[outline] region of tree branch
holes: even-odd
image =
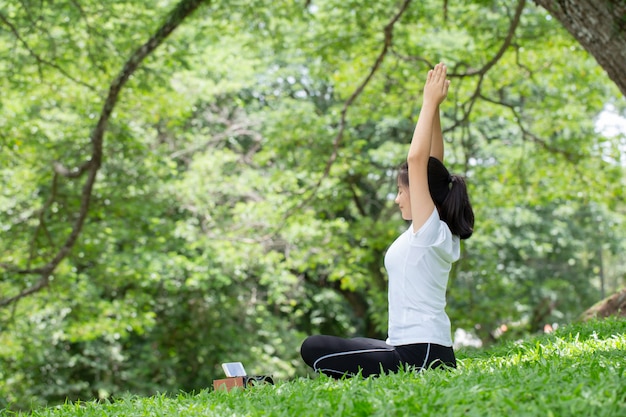
[[[499,49],[493,57],[479,69],[471,70],[464,73],[453,73],[448,76],[451,77],[455,77],[459,78],[478,75],[484,75],[502,58],[507,49],[511,46],[515,32],[520,22],[523,10],[526,4],[526,0],[519,0],[506,37]]]
[[[373,78],[381,65],[392,46],[393,34],[394,26],[399,20],[407,9],[412,0],[404,0],[399,10],[391,19],[383,29],[384,35],[384,42],[383,47],[372,67],[369,73],[344,104],[341,113],[339,125],[339,129],[333,141],[333,149],[320,178],[311,189],[308,197],[301,200],[301,202],[291,208],[284,216],[284,222],[295,211],[305,206],[314,198],[322,183],[328,176],[334,163],[337,158],[340,145],[343,139],[344,132],[347,125],[347,113],[349,109]]]
[[[394,25],[397,23],[410,4],[411,0],[405,0],[399,11],[384,28],[384,42],[383,47],[380,53],[370,71],[370,72],[345,103],[341,112],[340,125],[339,130],[333,142],[333,150],[324,170],[323,175],[319,180],[315,188],[316,190],[320,186],[322,181],[327,177],[333,164],[337,157],[340,144],[343,138],[343,134],[347,124],[347,112],[350,107],[358,97],[364,90],[380,67],[392,45]]]
[[[16,38],[23,46],[33,58],[37,61],[38,65],[43,64],[57,70],[64,76],[72,81],[85,87],[92,91],[96,91],[95,87],[83,81],[76,78],[71,75],[61,67],[39,56],[36,52],[32,50],[28,44],[21,36],[13,24],[0,12],[0,21],[10,28],[10,30]]]
[[[461,74],[457,73],[450,74],[450,78],[456,77],[460,78],[470,76],[479,76],[479,80],[474,91],[474,92],[468,101],[469,107],[464,111],[464,115],[462,119],[455,122],[455,124],[445,129],[444,133],[457,127],[458,125],[463,124],[468,120],[472,109],[477,99],[480,95],[481,86],[485,76],[489,70],[495,66],[497,62],[501,59],[506,51],[512,44],[513,38],[521,19],[521,15],[526,4],[526,0],[520,0],[517,5],[514,16],[511,21],[507,35],[499,49],[493,57],[479,69],[466,72]]]
[[[502,101],[491,99],[481,94],[479,97],[483,100],[498,105],[503,106],[509,109],[513,115],[516,122],[524,138],[529,138],[534,142],[538,144],[545,149],[554,154],[561,154],[565,159],[571,163],[576,163],[580,158],[579,156],[554,147],[549,144],[544,140],[534,134],[524,127],[522,122],[522,118],[516,110],[514,105],[506,103]]]
[[[53,203],[56,197],[58,184],[58,174],[55,173],[53,176],[52,185],[49,197],[48,197],[43,206],[39,211],[38,218],[38,224],[33,235],[30,247],[28,263],[29,267],[31,262],[35,257],[36,245],[37,238],[41,229],[45,234],[49,241],[51,247],[54,247],[54,242],[47,229],[45,220],[44,216]]]
[[[50,281],[50,276],[63,259],[68,255],[79,237],[86,219],[97,174],[101,166],[103,157],[103,140],[109,119],[118,100],[121,90],[132,74],[136,71],[143,60],[149,55],[190,15],[203,3],[209,0],[182,0],[175,7],[165,22],[149,40],[135,51],[127,61],[118,75],[111,84],[106,100],[101,111],[99,119],[91,135],[92,152],[87,169],[88,175],[82,190],[80,206],[78,216],[67,239],[52,260],[42,267],[28,270],[16,271],[23,274],[34,273],[40,274],[39,281],[30,287],[22,291],[17,295],[0,300],[0,307],[7,306],[48,286]]]

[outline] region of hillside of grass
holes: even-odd
[[[8,415],[41,417],[64,416],[319,416],[604,416],[611,417],[626,416],[626,319],[609,318],[605,320],[569,325],[552,334],[501,345],[487,350],[458,351],[459,368],[451,371],[432,370],[420,373],[402,372],[377,378],[333,380],[323,376],[285,381],[276,381],[276,385],[264,385],[228,392],[208,390],[197,393],[182,393],[178,395],[161,395],[145,398],[130,396],[103,403],[85,402],[35,410],[26,414],[4,413]]]

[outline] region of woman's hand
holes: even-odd
[[[433,69],[428,72],[427,79],[424,87],[423,96],[423,106],[432,105],[437,106],[444,101],[447,95],[450,81],[446,79],[447,69],[443,63],[439,63]]]

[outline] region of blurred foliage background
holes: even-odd
[[[544,10],[526,1],[283,1],[205,1],[130,74],[115,103],[102,138],[101,164],[95,167],[96,127],[106,107],[109,88],[139,48],[173,15],[175,1],[157,0],[150,7],[130,1],[59,0],[55,2],[0,0],[0,339],[0,408],[20,409],[78,399],[105,398],[129,392],[141,395],[204,389],[222,375],[221,362],[242,360],[249,373],[288,378],[307,373],[298,350],[305,335],[316,333],[386,337],[386,276],[382,261],[386,248],[406,226],[393,202],[396,185],[395,170],[405,156],[419,109],[423,76],[437,61],[447,62],[452,84],[441,114],[450,170],[467,176],[477,221],[474,236],[464,243],[462,258],[454,267],[449,286],[448,310],[453,326],[488,344],[574,321],[583,310],[625,285],[626,277],[625,130],[605,129],[603,115],[626,115],[625,99],[592,57]]]

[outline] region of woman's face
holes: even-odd
[[[396,197],[394,201],[399,206],[403,220],[411,220],[411,207],[410,202],[409,191],[408,187],[403,185],[398,181],[398,192]]]

